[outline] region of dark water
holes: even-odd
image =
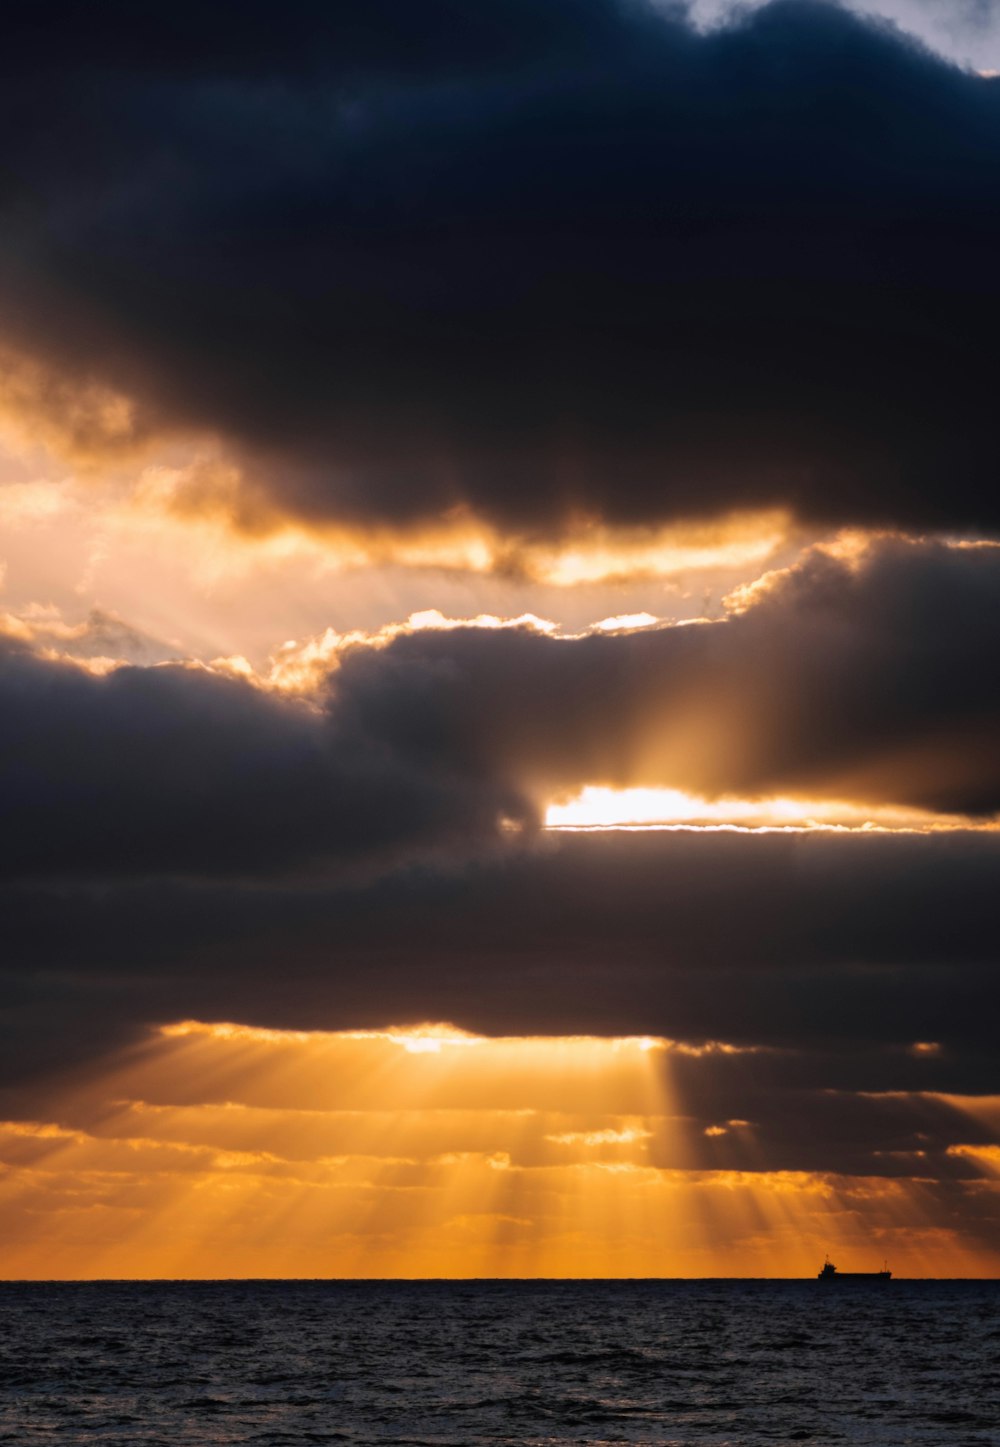
[[[648,1282],[595,1283],[220,1283],[0,1285],[0,1441],[26,1447],[47,1443],[148,1447],[152,1444],[473,1443],[848,1444],[1000,1445],[1000,1283],[892,1283],[888,1287],[808,1282]]]

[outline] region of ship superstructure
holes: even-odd
[[[884,1263],[881,1271],[864,1273],[854,1272],[841,1272],[827,1257],[823,1267],[818,1274],[818,1280],[856,1281],[860,1280],[888,1282],[892,1278],[892,1273]]]

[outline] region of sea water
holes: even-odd
[[[24,1447],[55,1443],[150,1447],[154,1444],[600,1444],[859,1444],[976,1447],[1000,1443],[1000,1283],[942,1282],[843,1283],[734,1281],[498,1282],[289,1282],[0,1284],[0,1441]]]

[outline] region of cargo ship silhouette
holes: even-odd
[[[885,1262],[881,1271],[865,1273],[851,1272],[840,1272],[827,1256],[822,1269],[817,1273],[817,1279],[822,1280],[868,1281],[887,1282],[891,1280],[892,1272],[886,1268]]]

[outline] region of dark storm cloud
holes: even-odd
[[[143,1017],[190,1013],[216,1019],[233,1010],[245,1021],[294,1028],[343,1028],[430,1018],[445,1018],[486,1033],[659,1033],[684,1039],[719,1039],[793,1050],[800,1044],[869,1048],[929,1039],[964,1047],[964,1054],[904,1061],[896,1079],[954,1089],[975,1079],[971,1057],[991,1047],[995,1025],[981,995],[996,960],[998,836],[958,832],[944,835],[729,834],[701,832],[558,836],[534,850],[445,869],[412,868],[366,884],[137,882],[130,885],[8,885],[6,895],[7,963],[34,977],[136,988]],[[854,1078],[834,1082],[885,1090],[887,1079],[866,1056]],[[937,1013],[946,992],[948,1015]]]
[[[4,873],[122,873],[280,870],[319,857],[387,860],[400,849],[462,843],[494,835],[506,801],[490,782],[412,769],[404,759],[355,735],[344,758],[326,716],[194,667],[126,668],[97,678],[70,664],[43,661],[23,647],[0,640],[0,795],[4,824],[0,855]]]
[[[121,69],[151,76],[233,75],[241,79],[272,76],[403,77],[428,71],[445,74],[456,70],[487,73],[541,59],[575,58],[634,47],[636,34],[619,8],[598,0],[482,0],[476,5],[434,0],[404,6],[397,0],[342,0],[334,7],[317,0],[291,0],[278,9],[270,0],[245,0],[237,7],[223,2],[207,8],[186,0],[137,8],[130,0],[103,0],[88,13],[66,0],[50,4],[43,15],[30,0],[13,0],[5,7],[4,28],[10,46],[1,65],[10,78],[18,78],[26,62],[33,72],[73,77],[85,63],[109,74]]]
[[[944,1155],[949,1145],[991,1143],[997,1132],[926,1094],[995,1091],[999,839],[993,835],[897,836],[666,834],[561,837],[538,850],[444,870],[409,870],[360,886],[143,883],[114,886],[7,886],[3,892],[3,1109],[44,1115],[46,1097],[62,1071],[134,1040],[152,1022],[194,1017],[299,1029],[355,1028],[442,1018],[485,1033],[659,1034],[694,1043],[721,1039],[754,1052],[668,1057],[687,1164],[913,1174],[912,1151],[928,1153],[916,1174],[975,1174],[968,1160]],[[189,1079],[173,1074],[168,1093],[174,1100],[225,1098],[227,1080]],[[703,1134],[734,1119],[750,1122],[716,1137]],[[935,1052],[914,1052],[916,1041],[937,1043]]]
[[[378,737],[412,761],[506,782],[530,799],[590,783],[667,786],[710,793],[761,794],[795,791],[990,815],[1000,807],[1000,686],[991,662],[1000,641],[1000,550],[888,541],[852,564],[815,551],[800,565],[766,579],[749,596],[745,613],[716,623],[561,639],[525,630],[422,632],[402,636],[384,651],[361,649],[348,655],[332,682],[332,708],[353,736]]]
[[[587,784],[662,785],[723,794],[797,792],[987,815],[1000,808],[1000,686],[995,669],[1000,613],[1000,550],[894,541],[851,563],[815,551],[801,565],[762,581],[744,613],[716,623],[559,639],[526,629],[467,628],[403,634],[388,645],[351,648],[315,702],[289,702],[245,683],[186,666],[126,667],[100,678],[8,643],[0,656],[0,861],[7,875],[268,872],[328,861],[370,868],[444,848],[455,854],[503,841],[505,821],[532,827],[546,798]]]
[[[595,0],[469,5],[425,3],[129,6],[15,6],[5,11],[0,288],[6,339],[82,376],[102,378],[139,398],[149,425],[207,427],[228,437],[277,506],[310,517],[402,523],[462,502],[508,527],[553,528],[576,506],[625,522],[784,502],[808,518],[993,529],[997,524],[994,351],[1000,312],[1000,86],[943,64],[887,29],[810,0],[780,0],[724,32],[698,37],[673,11]]]

